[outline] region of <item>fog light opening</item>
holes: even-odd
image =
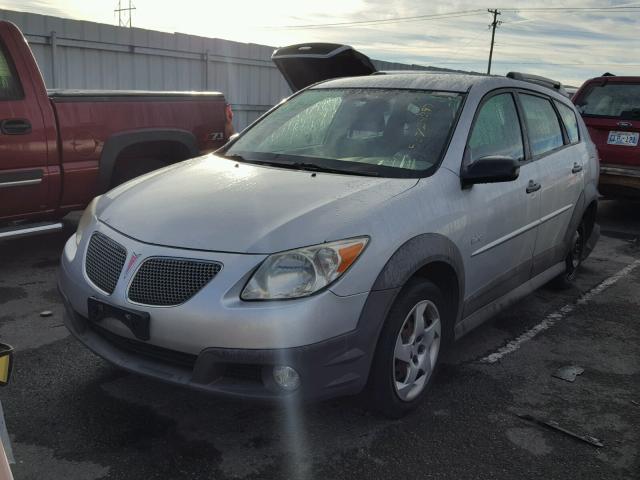
[[[294,391],[298,389],[300,385],[300,376],[296,370],[292,367],[279,365],[273,367],[273,377],[277,385],[284,390],[289,392]]]

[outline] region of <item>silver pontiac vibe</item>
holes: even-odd
[[[231,397],[273,400],[295,397],[318,400],[368,390],[372,407],[385,414],[398,417],[416,406],[427,392],[445,347],[501,309],[549,281],[562,285],[570,283],[599,236],[596,223],[598,158],[584,123],[569,100],[553,88],[510,78],[465,75],[400,73],[337,79],[307,87],[273,109],[218,152],[161,169],[121,185],[94,200],[82,216],[77,233],[67,241],[62,257],[58,283],[66,304],[66,326],[87,348],[124,369],[207,392]]]

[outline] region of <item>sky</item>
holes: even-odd
[[[606,71],[621,75],[640,75],[640,60],[637,54],[640,48],[640,1],[606,0],[505,1],[439,0],[264,0],[260,1],[238,0],[133,0],[134,7],[132,22],[134,27],[191,34],[275,46],[316,41],[350,44],[374,59],[485,72],[489,53],[491,16],[485,9],[496,8],[503,10],[499,18],[503,23],[497,28],[492,73],[505,74],[509,71],[521,71],[550,77],[578,87],[585,79],[600,75]],[[119,23],[114,11],[118,0],[0,0],[0,8],[113,24]],[[452,12],[464,12],[461,16],[391,22],[393,18],[448,14]],[[304,27],[311,25],[384,20],[388,23]],[[606,11],[556,11],[556,7],[577,8],[611,8]],[[120,0],[125,6],[129,0]]]

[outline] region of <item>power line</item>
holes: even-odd
[[[357,21],[315,24],[291,25],[272,26],[267,28],[292,29],[308,29],[342,27],[351,27],[409,22],[417,22],[477,15],[485,12],[482,8],[472,10],[449,12],[438,14],[431,14],[403,17],[395,17],[383,19],[377,19]],[[568,12],[566,13],[612,12],[625,13],[640,10],[640,6],[612,6],[610,7],[556,7],[504,8],[498,9],[502,12],[518,13],[519,12]]]
[[[552,14],[560,12],[573,13],[595,13],[599,12],[618,13],[637,12],[640,8],[637,1],[636,3],[619,6],[601,7],[543,7],[521,8],[487,9],[489,13],[494,16],[489,27],[491,31],[491,41],[487,71],[490,75],[493,59],[493,53],[495,42],[495,31],[503,22],[496,19],[503,12],[515,13],[522,12],[534,12]],[[267,28],[292,29],[311,29],[345,27],[356,27],[392,24],[396,23],[430,21],[448,19],[485,14],[483,9],[449,12],[438,14],[418,15],[414,16],[344,22],[325,23],[321,24],[287,25]],[[537,62],[516,62],[502,61],[501,63],[524,65],[576,66],[606,66],[631,67],[640,66],[640,64],[572,63]],[[441,62],[438,64],[467,64],[475,62],[471,61],[461,62]],[[512,23],[522,23],[522,21],[509,22]]]
[[[271,27],[271,28],[288,29],[308,29],[338,27],[344,27],[370,25],[386,24],[408,22],[425,21],[476,15],[484,13],[484,9],[471,10],[425,15],[402,17],[396,17],[384,19],[365,20],[359,21],[301,25],[288,25]]]
[[[542,12],[546,11],[563,12],[601,12],[618,11],[622,12],[639,10],[640,6],[613,6],[609,7],[541,7],[519,8],[503,8],[502,11],[507,12]]]

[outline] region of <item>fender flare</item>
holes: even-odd
[[[428,233],[413,237],[399,247],[386,263],[373,284],[372,290],[383,290],[403,287],[406,283],[416,272],[429,263],[438,262],[446,263],[453,268],[457,275],[459,292],[463,297],[464,287],[464,264],[460,253],[456,245],[446,237],[440,234]]]
[[[584,189],[581,193],[573,211],[572,216],[564,236],[563,241],[565,246],[565,250],[563,258],[567,255],[571,246],[571,242],[575,231],[582,220],[590,204],[598,200],[598,192],[596,186],[592,183],[587,183]]]
[[[378,275],[363,308],[357,326],[371,333],[373,343],[368,350],[373,354],[389,310],[408,281],[423,267],[434,262],[446,263],[454,270],[458,283],[458,302],[456,316],[451,327],[452,331],[460,320],[465,289],[465,279],[464,264],[459,250],[453,242],[441,234],[430,233],[418,235],[412,238],[399,247],[389,259]]]
[[[121,152],[128,147],[140,143],[159,141],[171,141],[179,143],[183,145],[188,149],[190,157],[198,156],[200,152],[197,143],[195,136],[189,131],[177,129],[146,129],[140,130],[117,133],[109,137],[105,142],[99,161],[98,184],[99,192],[102,193],[108,190],[110,185],[116,161]]]
[[[563,238],[564,250],[564,254],[562,258],[565,258],[569,251],[574,233],[578,227],[584,215],[588,204],[585,200],[585,191],[581,192],[573,210],[572,216],[566,230]]]

